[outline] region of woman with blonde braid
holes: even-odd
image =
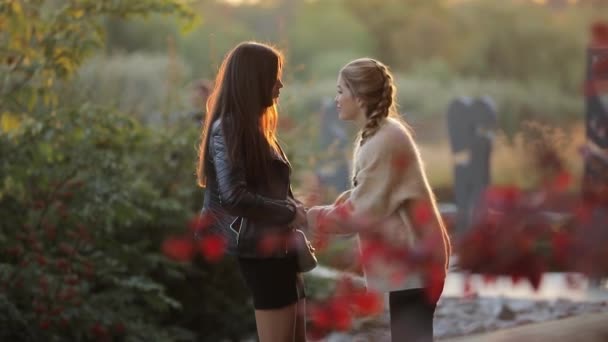
[[[419,153],[408,126],[400,117],[397,111],[395,97],[396,90],[391,73],[385,65],[373,59],[363,58],[352,61],[342,68],[338,76],[336,101],[340,119],[354,121],[360,129],[354,150],[352,189],[342,194],[332,205],[312,207],[307,214],[309,229],[316,239],[326,234],[339,234],[358,233],[362,265],[369,290],[389,293],[390,321],[392,341],[433,341],[433,319],[435,308],[443,287],[450,251],[449,237],[437,209],[433,193],[428,183]],[[411,268],[407,261],[409,252],[424,245],[428,253],[428,268]]]

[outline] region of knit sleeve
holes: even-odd
[[[381,135],[376,136],[361,147],[355,157],[355,185],[348,195],[341,196],[344,201],[333,205],[318,207],[309,212],[309,224],[316,225],[322,217],[333,220],[340,221],[347,216],[354,220],[353,222],[372,222],[386,218],[395,213],[400,206],[407,200],[424,196],[424,188],[417,151],[414,147],[413,142],[408,134],[399,130],[380,131]],[[348,225],[327,225],[328,233],[345,233],[349,230],[366,229],[373,228],[374,225]]]

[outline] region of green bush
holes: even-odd
[[[121,60],[101,72],[108,73],[113,92],[100,94],[108,97],[89,100],[82,83],[70,83],[84,60],[103,46],[100,18],[117,15],[124,18],[139,14],[158,13],[190,14],[181,2],[169,0],[102,2],[75,0],[65,4],[35,0],[22,0],[0,5],[0,41],[10,47],[0,51],[0,69],[7,77],[2,78],[0,92],[0,264],[0,340],[15,341],[215,341],[227,338],[235,340],[251,335],[253,318],[247,302],[247,293],[238,285],[235,268],[225,267],[218,271],[216,266],[198,260],[193,263],[172,261],[161,253],[164,239],[174,235],[189,235],[187,224],[201,207],[203,193],[195,184],[194,170],[199,127],[189,117],[168,120],[162,125],[143,125],[131,113],[125,114],[115,108],[126,105],[117,100],[125,98],[134,103],[142,98],[123,92],[126,86],[137,88],[162,83],[163,75],[158,69],[167,59],[160,58],[138,69],[136,57]],[[168,97],[176,96],[174,75],[169,73]],[[135,84],[118,76],[131,70]],[[218,325],[221,321],[240,322],[240,326]],[[218,289],[227,289],[223,297],[208,299],[218,294]],[[219,310],[214,301],[225,303]]]
[[[80,341],[111,336],[124,340],[167,341],[193,340],[212,341],[226,337],[237,339],[253,332],[251,306],[246,304],[247,292],[239,286],[235,268],[221,268],[200,261],[192,265],[173,262],[161,254],[160,245],[167,236],[187,233],[187,222],[201,206],[202,192],[195,186],[194,169],[195,150],[192,146],[198,134],[198,127],[178,127],[162,132],[158,129],[145,128],[129,117],[87,105],[36,119],[25,119],[15,128],[0,135],[0,153],[4,156],[0,165],[0,177],[3,181],[0,193],[0,279],[7,301],[0,301],[1,311],[10,314],[6,319],[14,327],[27,323],[23,336],[33,335],[32,341],[57,339]],[[223,322],[241,322],[238,328],[228,323],[219,325]]]
[[[167,268],[179,273],[179,267],[166,260],[159,252],[159,239],[167,230],[182,228],[191,211],[176,199],[163,194],[165,184],[152,182],[147,175],[152,171],[147,164],[151,153],[145,154],[148,142],[144,131],[131,119],[89,106],[83,106],[72,110],[60,110],[46,117],[24,118],[19,127],[0,135],[2,159],[0,177],[3,181],[0,193],[1,212],[0,237],[2,284],[7,297],[23,319],[37,340],[86,340],[104,336],[122,336],[130,340],[170,341],[175,336],[184,336],[187,332],[177,327],[160,327],[160,317],[172,308],[180,308],[180,303],[167,296],[164,285],[151,276],[156,268]]]

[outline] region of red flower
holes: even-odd
[[[346,331],[352,326],[352,318],[349,312],[349,296],[338,296],[326,303],[322,304],[311,305],[310,314],[310,320],[314,327],[322,331],[330,331],[334,330],[341,331]]]
[[[84,276],[90,279],[95,275],[95,271],[93,265],[91,264],[86,264],[82,273]]]
[[[92,239],[91,235],[87,228],[83,225],[81,224],[77,226],[78,230],[77,236],[84,241],[91,241]]]
[[[384,255],[385,249],[384,244],[379,241],[368,240],[366,241],[362,241],[361,244],[360,262],[362,265],[366,265],[370,263],[374,259],[383,255]]]
[[[592,36],[592,40],[595,45],[608,45],[608,23],[602,22],[595,22],[591,27]]]
[[[63,198],[67,200],[71,199],[73,196],[73,192],[69,191],[64,191],[66,192],[59,193],[58,196],[59,197]]]
[[[335,224],[333,218],[328,215],[327,210],[323,209],[321,210],[320,210],[316,216],[316,227],[313,227],[321,234],[322,234],[326,233],[331,225]]]
[[[38,255],[37,257],[37,261],[40,266],[44,266],[48,263],[47,262],[46,258],[42,255]]]
[[[410,159],[407,154],[403,153],[393,157],[392,162],[392,167],[396,169],[398,171],[403,171],[408,167]]]
[[[37,252],[41,252],[43,248],[42,243],[40,241],[30,240],[31,241],[30,246],[32,250]]]
[[[320,340],[326,336],[330,331],[327,329],[320,328],[316,326],[307,325],[307,338],[311,341],[315,341]]]
[[[438,264],[428,265],[426,272],[426,294],[429,301],[433,303],[438,301],[443,291],[445,281],[445,277],[446,273],[443,265]]]
[[[107,329],[98,322],[99,323],[95,323],[95,324],[91,329],[91,333],[97,336],[98,337],[103,337],[107,335]]]
[[[205,212],[200,215],[191,219],[189,223],[188,222],[188,226],[191,232],[203,231],[204,230],[213,224],[214,220],[213,216],[209,213]]]
[[[219,235],[210,235],[204,237],[199,243],[199,249],[207,261],[212,262],[219,262],[224,255],[227,243],[223,237]]]
[[[320,251],[324,249],[328,244],[329,238],[326,232],[330,229],[331,225],[336,224],[335,220],[329,218],[325,211],[321,211],[318,215],[316,221],[316,227],[314,227],[318,233],[313,236],[312,244],[314,245],[316,249]]]
[[[341,331],[345,331],[349,330],[352,324],[352,318],[349,312],[348,307],[348,301],[336,299],[330,303],[330,310],[333,320],[333,326],[336,330]]]
[[[258,251],[263,255],[268,256],[276,251],[281,249],[281,248],[285,249],[286,245],[284,245],[285,241],[275,234],[267,234],[263,236],[258,245]]]
[[[45,305],[36,299],[34,301],[33,299],[32,305],[36,313],[41,314],[47,312],[47,309]]]
[[[497,280],[497,277],[494,275],[484,274],[482,278],[485,285],[492,285],[496,284]]]
[[[39,285],[41,289],[48,289],[49,282],[47,278],[45,276],[41,276],[39,279]]]
[[[57,208],[57,210],[59,214],[60,217],[65,218],[67,217],[69,213],[67,207],[62,203],[64,202],[60,202],[60,203]]]
[[[561,192],[566,190],[570,185],[572,181],[572,177],[570,173],[566,171],[560,171],[553,180],[550,186],[551,189],[556,191],[560,191]]]
[[[594,63],[593,64],[592,68],[592,72],[595,77],[600,77],[604,75],[604,74],[608,74],[608,57],[602,56]]]
[[[52,226],[45,226],[44,229],[46,235],[48,239],[49,240],[53,240],[56,238],[56,234],[57,232],[56,227]]]
[[[328,306],[323,305],[315,305],[310,307],[310,319],[313,324],[317,327],[321,329],[331,329],[332,321],[331,313]]]
[[[123,323],[119,322],[114,324],[113,329],[116,334],[124,334],[126,330],[125,326]]]
[[[22,254],[23,252],[21,246],[17,246],[15,247],[9,247],[6,249],[6,253],[13,256],[18,256]]]
[[[192,243],[189,239],[173,237],[165,240],[162,246],[162,252],[168,257],[174,260],[183,262],[191,259],[194,253],[194,247]]]
[[[420,226],[424,226],[432,222],[434,216],[434,212],[433,207],[429,201],[417,201],[413,209],[413,215],[414,225],[419,227]]]
[[[66,243],[62,242],[59,246],[59,250],[63,253],[68,256],[71,256],[76,253],[76,251],[74,247]]]
[[[383,299],[378,293],[368,292],[364,292],[360,293],[356,293],[352,295],[352,299],[353,309],[356,315],[367,316],[377,315],[383,311]]]
[[[531,236],[520,233],[512,242],[513,243],[517,253],[520,255],[526,255],[526,254],[531,252],[534,247],[534,241],[532,237]]]
[[[407,273],[405,269],[394,272],[392,272],[390,276],[390,280],[391,284],[397,286],[403,283],[408,273]]]
[[[579,203],[574,209],[574,214],[577,220],[582,223],[585,224],[589,222],[591,218],[592,211],[592,207],[590,205],[583,203]]]
[[[353,209],[354,209],[350,201],[346,201],[345,203],[338,205],[333,213],[336,216],[331,218],[337,220],[344,222],[350,220]]]
[[[59,306],[57,307],[55,307],[52,311],[51,309],[51,313],[54,317],[55,316],[61,315],[61,314],[64,310],[65,309]]]
[[[329,243],[329,239],[327,235],[320,235],[313,237],[313,238],[311,242],[316,250],[321,251],[325,249],[328,245]]]
[[[485,205],[491,208],[500,209],[507,209],[512,208],[517,205],[520,201],[522,197],[521,190],[514,186],[495,186],[497,187],[492,187],[486,190],[484,197],[485,201]]]
[[[558,232],[553,235],[551,242],[552,244],[553,253],[556,261],[559,265],[563,266],[567,259],[570,251],[571,243],[571,236],[564,232]]]
[[[591,80],[584,82],[584,83],[582,87],[582,92],[585,97],[589,97],[596,96],[607,91],[608,91],[608,82],[605,80]]]
[[[40,210],[44,208],[46,204],[45,203],[44,201],[40,200],[36,200],[35,202],[34,200],[32,207],[37,210]]]
[[[65,277],[65,284],[70,285],[77,285],[79,282],[78,276],[76,275],[70,275]]]
[[[51,323],[50,320],[46,319],[44,319],[40,321],[39,325],[40,329],[45,330],[49,329]]]
[[[540,272],[534,272],[529,275],[528,278],[534,290],[538,290],[540,287],[542,280],[542,276],[543,278],[542,272],[538,271]]]

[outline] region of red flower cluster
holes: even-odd
[[[322,212],[317,219],[317,230],[321,238],[315,241],[315,246],[319,247],[319,242],[325,243],[325,232],[344,230],[331,226],[334,225],[348,227],[347,231],[359,231],[362,237],[357,263],[364,266],[368,271],[378,267],[389,282],[402,283],[413,271],[421,275],[425,281],[428,298],[434,301],[438,299],[443,289],[446,270],[443,240],[440,229],[435,229],[435,210],[431,203],[424,201],[414,202],[411,210],[413,223],[418,240],[417,244],[409,248],[393,242],[394,237],[389,233],[392,226],[397,230],[403,229],[401,220],[373,220],[368,217],[354,217],[351,203],[347,201],[328,213]],[[344,331],[350,328],[354,319],[381,313],[383,309],[383,299],[381,294],[366,291],[354,285],[349,279],[345,278],[338,283],[335,293],[324,302],[312,304],[310,311],[310,336],[316,339],[320,338],[333,331]],[[386,227],[386,234],[380,233],[380,226]]]
[[[538,190],[525,192],[515,187],[493,187],[487,190],[478,209],[476,220],[470,231],[458,244],[459,266],[469,272],[490,275],[504,275],[511,276],[515,282],[522,278],[528,279],[534,288],[538,288],[544,272],[555,271],[581,272],[588,275],[597,276],[608,274],[608,265],[605,261],[608,253],[604,246],[608,243],[608,209],[604,204],[585,200],[567,193],[565,189],[570,185],[571,176],[563,171],[558,171],[551,180]]]
[[[190,232],[183,236],[176,236],[168,238],[163,241],[162,250],[166,256],[176,261],[185,262],[189,261],[193,258],[197,251],[201,253],[204,258],[209,262],[218,262],[223,258],[227,245],[227,241],[221,236],[217,234],[209,233],[208,229],[213,222],[212,215],[201,215],[191,220],[188,225]],[[194,234],[198,236],[198,239],[193,239]]]
[[[357,286],[351,279],[345,277],[338,281],[335,292],[332,297],[323,302],[313,303],[309,304],[308,317],[308,334],[311,339],[316,340],[321,338],[333,331],[348,331],[352,326],[354,319],[358,318],[374,316],[383,312],[384,304],[382,294],[366,291],[361,286]]]
[[[596,46],[608,46],[608,23],[604,22],[595,22],[591,27],[592,40],[592,44]]]

